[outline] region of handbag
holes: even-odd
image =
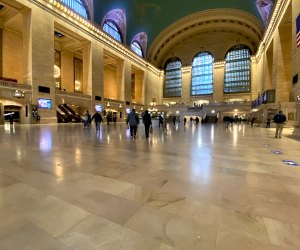
[[[149,129],[149,131],[152,135],[153,131],[152,125]]]

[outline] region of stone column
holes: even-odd
[[[214,83],[213,88],[213,101],[219,102],[223,102],[224,100],[224,89],[225,65],[225,61],[221,61],[223,62],[218,62],[214,63],[214,67],[213,78],[214,76],[213,83]]]
[[[103,107],[104,94],[104,90],[103,71],[104,67],[103,62],[103,46],[96,42],[92,42],[91,45],[91,54],[90,75],[90,79],[88,83],[88,88],[87,93],[92,96],[91,107],[92,111],[94,111],[94,108],[96,104],[101,104]],[[96,100],[96,96],[101,98],[101,100]]]
[[[273,60],[273,82],[272,87],[276,89],[276,102],[289,102],[289,96],[291,88],[291,34],[292,30],[290,25],[281,25],[275,33],[274,35]]]
[[[38,104],[38,98],[42,98],[51,99],[52,103],[52,109],[39,109],[38,111],[41,117],[41,123],[57,123],[56,111],[55,90],[54,67],[54,21],[52,15],[39,8],[34,8],[30,11],[26,11],[23,15],[24,25],[24,37],[23,41],[24,47],[23,46],[24,56],[24,83],[32,85],[32,104]],[[44,87],[50,91],[51,93],[39,92],[39,86]]]
[[[182,91],[181,102],[185,104],[190,104],[191,90],[191,71],[192,67],[190,66],[186,66],[182,68]]]
[[[251,59],[251,79],[250,77],[251,83],[251,99],[253,100],[257,98],[258,94],[258,93],[262,93],[263,83],[262,84],[262,79],[260,78],[260,72],[262,64],[256,61],[252,58]],[[262,75],[263,73],[263,72],[261,73]]]
[[[91,95],[92,91],[92,68],[91,70],[92,62],[91,43],[92,42],[84,42],[83,47],[83,88],[83,94]]]
[[[129,102],[133,101],[131,99],[131,64],[129,60],[125,59],[124,61],[123,70],[123,80],[122,84],[123,88],[121,88],[121,96],[124,97],[120,100],[131,101]]]

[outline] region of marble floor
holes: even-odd
[[[300,249],[300,167],[287,166],[282,160],[290,160],[300,163],[300,142],[284,136],[280,139],[274,139],[274,130],[240,125],[234,125],[227,130],[222,124],[197,126],[188,123],[186,127],[170,125],[167,133],[158,128],[155,121],[153,132],[148,140],[144,136],[143,125],[139,126],[137,140],[131,138],[125,124],[107,126],[101,124],[101,131],[97,134],[94,127],[85,130],[78,124],[40,125],[17,125],[12,128],[8,125],[0,126],[0,250],[93,250],[97,249],[114,250],[194,250],[269,250]]]

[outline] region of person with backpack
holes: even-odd
[[[276,127],[275,138],[279,137],[280,139],[281,137],[283,129],[284,125],[284,124],[286,121],[286,117],[281,110],[276,114],[275,113],[274,120],[275,124],[276,122]]]
[[[139,118],[136,112],[135,113],[135,108],[133,108],[131,112],[128,114],[127,119],[127,123],[129,130],[130,128],[130,133],[131,137],[136,138],[137,127],[139,123]]]

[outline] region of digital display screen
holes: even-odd
[[[95,110],[98,112],[102,112],[102,105],[95,105]]]
[[[126,112],[128,115],[131,111],[131,109],[130,108],[126,108]]]
[[[38,108],[49,109],[51,109],[52,105],[52,103],[51,99],[49,99],[39,98],[38,101]]]

